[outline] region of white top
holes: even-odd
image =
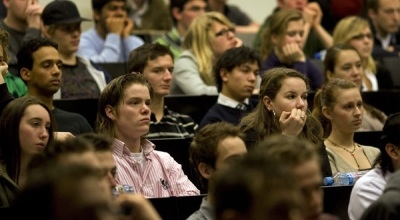
[[[240,104],[239,102],[229,97],[224,95],[221,93],[219,93],[217,101],[217,103],[228,107],[235,108]],[[248,105],[249,104],[249,100],[247,97],[243,102],[243,103]]]
[[[375,168],[360,178],[355,184],[353,188],[351,193],[349,202],[348,213],[350,220],[359,220],[366,209],[375,201],[381,196],[385,187],[387,182],[392,175],[388,170],[384,177],[380,168]]]
[[[362,89],[363,93],[365,91],[378,91],[378,82],[375,74],[370,70],[365,70],[365,75],[369,80],[370,81],[372,86],[371,90],[367,90],[367,88],[364,82],[362,84]]]
[[[380,40],[382,47],[382,48],[386,50],[389,47],[392,35],[393,34],[389,34],[385,37],[381,37],[381,36],[377,34],[376,37],[376,38]]]

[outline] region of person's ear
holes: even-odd
[[[332,77],[333,79],[333,73],[329,70],[326,71],[326,75],[325,78],[326,76],[326,81],[329,81]]]
[[[272,101],[268,96],[264,96],[263,99],[263,103],[266,108],[270,111],[273,110],[273,105]]]
[[[31,80],[31,74],[30,70],[29,70],[26,68],[21,68],[20,73],[20,75],[23,80],[23,81],[27,82]]]
[[[107,105],[104,110],[106,115],[107,115],[107,117],[113,121],[117,119],[117,114],[115,110],[112,106],[108,105]]]
[[[101,8],[98,12],[98,10],[93,10],[93,19],[96,23],[97,22],[100,20],[101,16]]]
[[[171,12],[173,17],[176,19],[174,20],[180,21],[182,18],[182,14],[178,7],[173,7]]]
[[[385,150],[386,152],[389,156],[391,158],[394,160],[398,160],[400,159],[399,150],[398,151],[397,146],[391,143],[387,143],[385,146]]]
[[[42,32],[45,38],[51,39],[51,36],[49,32],[49,26],[47,25],[43,25],[41,29],[42,29]]]
[[[377,15],[376,11],[373,9],[368,9],[368,16],[371,20],[375,20]]]
[[[322,113],[327,119],[332,120],[333,118],[331,112],[328,108],[329,107],[324,106],[323,108],[322,106]]]
[[[215,170],[208,165],[203,162],[201,162],[199,163],[197,169],[198,167],[199,172],[202,176],[204,178],[208,180],[210,179],[214,171]]]
[[[228,76],[227,78],[228,72],[226,68],[221,68],[219,72],[220,74],[220,76],[222,80],[222,82],[227,82],[228,80]]]
[[[278,45],[279,38],[280,37],[275,34],[274,34],[272,35],[271,36],[271,43],[272,41],[273,45],[277,46],[275,45]]]

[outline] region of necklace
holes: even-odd
[[[351,151],[347,149],[344,147],[342,147],[337,144],[331,140],[330,139],[326,139],[330,142],[336,147],[337,147],[341,148],[349,153],[350,153],[354,160],[359,170],[360,168],[359,164],[358,162],[354,154],[354,153],[356,149],[356,145],[353,141],[353,150],[351,150]]]

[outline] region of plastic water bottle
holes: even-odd
[[[356,181],[369,171],[370,170],[364,170],[366,171],[351,172],[347,173],[339,172],[333,175],[335,176],[331,177],[325,177],[324,180],[324,185],[327,186],[337,186],[354,185]]]

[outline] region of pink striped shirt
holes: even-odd
[[[121,140],[114,139],[114,146],[113,155],[117,165],[117,173],[116,180],[118,184],[132,185],[136,193],[139,193],[146,197],[163,197],[176,196],[199,195],[199,191],[183,172],[181,165],[176,162],[168,153],[154,150],[154,144],[147,140],[142,143],[143,160],[143,170],[140,163],[131,159],[129,150]]]

